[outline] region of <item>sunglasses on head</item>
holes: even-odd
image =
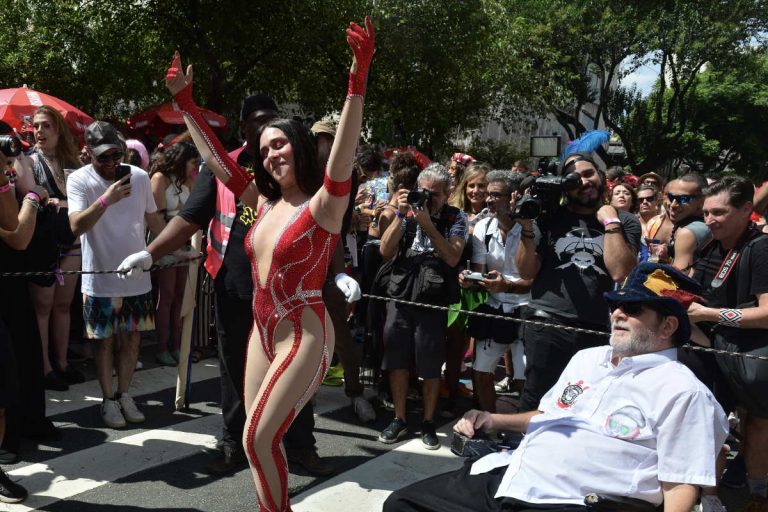
[[[665,194],[670,204],[676,201],[680,204],[683,205],[690,203],[699,197],[697,195],[683,194],[679,195],[668,193]]]
[[[123,152],[116,152],[110,155],[101,155],[95,158],[98,162],[103,164],[107,163],[111,161],[116,162],[120,161],[123,157]]]

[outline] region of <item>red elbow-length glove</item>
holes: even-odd
[[[192,96],[192,82],[190,81],[185,87],[173,95],[174,100],[182,112],[188,117],[201,133],[207,147],[220,166],[230,177],[224,185],[238,197],[242,194],[253,177],[240,166],[235,160],[230,157],[218,138],[203,117]],[[177,52],[166,76],[166,81],[176,79],[181,69],[181,61]]]

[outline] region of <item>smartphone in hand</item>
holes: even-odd
[[[125,182],[125,184],[129,184],[130,182],[131,167],[129,165],[121,164],[115,169],[115,173],[114,180],[116,182],[120,180],[125,176],[130,176]]]

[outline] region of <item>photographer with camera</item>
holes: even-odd
[[[520,219],[522,242],[517,249],[516,262],[521,278],[533,280],[530,303],[522,311],[522,318],[547,323],[605,331],[608,323],[608,307],[602,295],[626,277],[636,265],[641,233],[641,228],[636,216],[602,203],[606,178],[591,154],[582,152],[569,155],[564,161],[561,180],[568,190],[563,193],[555,189],[541,199],[545,214],[534,221],[529,214]],[[570,331],[562,328],[525,324],[523,332],[526,359],[526,382],[520,402],[520,411],[535,410],[542,396],[555,382],[570,358],[579,350],[605,344],[602,337]],[[516,210],[524,215],[526,203],[524,199]],[[552,176],[543,176],[536,181],[553,182]],[[578,181],[575,188],[568,184],[576,177]],[[562,193],[564,205],[556,205]]]
[[[458,301],[458,281],[455,268],[460,259],[466,241],[467,219],[465,212],[446,204],[452,179],[444,166],[433,162],[419,174],[417,191],[404,190],[396,191],[397,203],[396,219],[387,228],[382,237],[380,252],[391,269],[387,293],[392,297],[424,303],[446,305]],[[381,433],[379,440],[386,444],[394,443],[407,434],[406,405],[410,369],[414,363],[417,373],[423,380],[424,414],[422,428],[422,444],[429,450],[439,449],[440,444],[436,434],[433,419],[439,395],[439,382],[446,349],[447,312],[388,302],[386,321],[384,327],[384,352],[382,368],[389,371],[390,383],[395,409],[395,418]]]
[[[503,316],[519,317],[520,308],[529,302],[532,280],[521,280],[515,264],[515,254],[521,238],[521,226],[511,214],[516,205],[517,192],[524,175],[508,171],[493,170],[487,174],[488,190],[487,204],[490,216],[483,219],[476,225],[471,238],[472,248],[471,269],[459,274],[460,287],[478,286],[489,292],[488,300],[477,311]],[[481,410],[495,412],[494,370],[499,360],[507,350],[513,349],[513,362],[517,362],[515,378],[521,379],[523,371],[522,364],[523,347],[518,338],[518,323],[509,321],[472,316],[469,320],[468,331],[476,340],[473,370],[473,390]]]

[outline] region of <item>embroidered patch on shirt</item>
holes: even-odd
[[[624,406],[607,416],[603,428],[604,433],[609,436],[622,439],[633,440],[640,434],[641,430],[646,424],[645,418],[639,408],[632,406]]]
[[[576,400],[585,390],[589,389],[589,386],[583,386],[583,380],[580,380],[573,384],[569,383],[565,388],[561,396],[557,401],[557,406],[564,409],[571,407]]]

